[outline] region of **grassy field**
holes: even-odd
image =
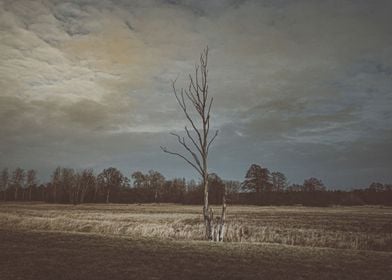
[[[266,207],[230,206],[228,210],[226,242],[254,242],[273,243],[302,246],[392,251],[392,208],[380,207],[347,207],[325,208],[297,207]],[[85,205],[21,204],[4,203],[0,205],[0,225],[5,228],[14,229],[95,233],[109,235],[121,235],[137,237],[151,237],[163,239],[188,240],[203,240],[203,226],[200,206],[188,206],[168,204],[157,205],[151,204],[143,205],[93,204]]]
[[[203,227],[201,223],[200,206],[162,205],[66,205],[3,203],[0,207],[0,279],[389,279],[392,272],[392,253],[390,249],[391,238],[388,226],[392,217],[392,208],[366,207],[311,208],[297,207],[229,207],[228,242],[220,244],[202,241]]]

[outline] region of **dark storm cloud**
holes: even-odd
[[[226,178],[241,179],[249,165],[254,162],[282,171],[294,182],[300,182],[304,177],[318,176],[328,184],[336,187],[366,184],[374,180],[391,181],[392,153],[391,140],[392,39],[390,11],[392,7],[391,1],[194,1],[190,0],[106,1],[77,0],[73,1],[14,1],[0,0],[0,113],[2,124],[0,143],[0,166],[37,167],[45,176],[57,165],[100,168],[114,164],[123,170],[156,168],[171,176],[195,176],[183,163],[159,153],[159,145],[175,145],[168,132],[182,130],[184,125],[171,93],[170,81],[179,75],[178,86],[184,85],[201,49],[208,44],[210,48],[210,92],[215,96],[214,125],[221,132],[211,158],[211,168]]]

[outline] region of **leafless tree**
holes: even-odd
[[[210,146],[216,138],[218,134],[218,129],[211,136],[210,132],[210,114],[213,102],[213,98],[209,97],[208,90],[208,79],[207,81],[208,71],[207,67],[208,61],[208,47],[200,54],[200,64],[195,66],[195,72],[193,76],[189,74],[189,83],[187,88],[183,88],[178,92],[175,85],[176,81],[172,82],[173,91],[178,104],[182,110],[186,118],[190,125],[190,129],[185,125],[185,130],[186,136],[182,137],[176,133],[171,133],[186,152],[184,153],[169,150],[165,147],[160,148],[166,153],[177,156],[183,159],[197,171],[202,178],[204,193],[204,199],[203,214],[205,226],[205,237],[209,240],[222,241],[224,234],[226,205],[224,197],[221,216],[214,219],[213,210],[209,204],[209,193],[208,178],[209,176],[207,162]]]
[[[110,195],[117,189],[121,187],[125,184],[126,179],[120,171],[115,168],[111,167],[106,169],[105,169],[97,176],[98,183],[101,187],[103,191],[106,195],[106,203],[110,203]]]
[[[18,200],[19,196],[19,190],[22,189],[25,182],[26,175],[24,170],[18,167],[18,168],[15,169],[12,174],[12,182],[14,189],[14,199],[15,201]]]
[[[1,176],[1,185],[3,192],[3,200],[6,201],[7,197],[7,192],[9,184],[9,172],[8,168],[4,168],[2,171]]]
[[[96,182],[96,178],[92,169],[86,169],[82,171],[80,179],[80,200],[79,198],[80,203],[84,203],[85,198],[88,191],[96,188],[97,183]]]
[[[276,171],[271,173],[272,183],[273,187],[273,191],[281,192],[284,191],[288,184],[287,183],[287,179],[285,175],[281,172]]]
[[[29,201],[33,200],[32,199],[32,190],[34,186],[35,188],[38,182],[37,179],[37,172],[33,169],[31,169],[27,171],[27,177],[26,181],[29,192]]]
[[[77,188],[77,180],[75,170],[71,168],[62,168],[61,171],[61,183],[63,191],[68,195],[69,202],[73,204],[75,204],[75,196]]]
[[[303,191],[308,192],[321,191],[325,191],[326,189],[326,188],[323,182],[319,179],[312,177],[311,178],[304,180],[303,187]]]
[[[154,193],[154,201],[155,203],[159,203],[159,199],[161,195],[162,189],[164,185],[165,181],[165,177],[159,172],[154,170],[149,170],[148,173],[144,174],[142,172],[138,171],[135,172],[131,175],[134,181],[134,186],[138,188],[142,188],[147,191],[150,191]]]
[[[52,175],[52,179],[53,195],[53,202],[56,203],[57,203],[57,198],[58,190],[60,186],[61,178],[61,167],[57,167],[54,171]]]

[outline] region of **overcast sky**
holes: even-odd
[[[181,160],[163,153],[160,144],[176,150],[176,141],[168,133],[183,130],[185,122],[172,93],[170,81],[178,76],[178,86],[186,85],[188,73],[192,71],[202,49],[209,45],[209,89],[215,100],[211,124],[221,131],[210,154],[210,169],[226,179],[243,180],[246,171],[253,162],[285,174],[292,183],[301,183],[305,178],[316,176],[331,188],[348,188],[368,185],[371,181],[392,182],[392,1],[316,1],[162,0],[80,0],[68,1],[0,0],[0,167],[36,168],[41,178],[47,179],[56,166],[100,169],[111,166],[119,167],[128,177],[133,171],[155,169],[170,177],[197,178],[197,174]]]

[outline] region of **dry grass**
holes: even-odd
[[[378,207],[347,207],[325,208],[291,207],[265,207],[233,206],[228,208],[228,223],[226,241],[237,242],[261,242],[303,246],[392,251],[392,208]],[[52,231],[69,232],[83,232],[107,235],[117,235],[133,237],[150,237],[162,239],[185,240],[203,240],[203,226],[200,206],[187,206],[168,204],[156,205],[152,204],[144,205],[98,205],[94,204],[77,206],[67,205],[4,203],[0,205],[0,227],[4,229]]]

